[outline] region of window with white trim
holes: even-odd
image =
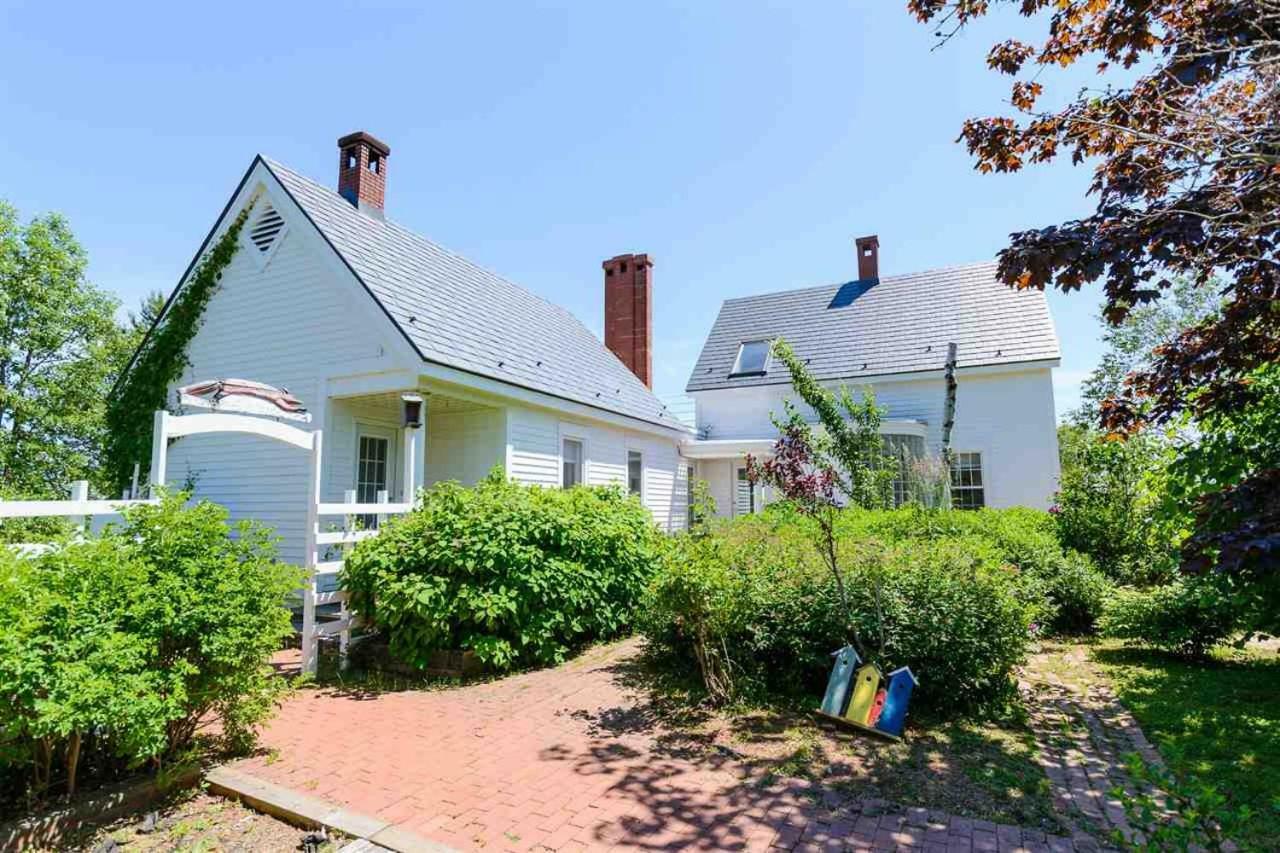
[[[627,477],[629,494],[642,496],[643,486],[643,457],[641,452],[632,450],[628,454],[628,473]]]
[[[959,509],[978,509],[985,506],[985,496],[981,454],[977,452],[961,452],[954,455],[951,468],[951,499],[953,507]]]
[[[915,494],[921,484],[917,482],[918,478],[915,469],[917,463],[925,456],[925,444],[923,436],[904,434],[887,434],[883,436],[885,452],[894,458],[895,476],[892,485],[894,506],[897,507],[919,496]]]
[[[749,479],[747,469],[743,467],[738,467],[736,473],[736,486],[734,496],[734,515],[741,515],[755,513],[755,489]]]
[[[585,455],[583,441],[565,437],[562,441],[562,488],[569,488],[582,484],[584,480],[583,476],[584,460]]]
[[[686,503],[687,529],[693,529],[695,522],[695,497],[694,493],[695,471],[694,466],[686,466]]]
[[[771,359],[771,340],[756,340],[741,343],[732,371],[730,376],[761,376],[767,374]]]

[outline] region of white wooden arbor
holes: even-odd
[[[403,428],[403,491],[399,503],[389,503],[386,491],[380,492],[376,503],[355,503],[355,490],[347,490],[343,503],[322,503],[322,482],[323,433],[249,415],[226,413],[206,413],[176,416],[162,410],[154,414],[153,450],[150,475],[151,486],[163,485],[166,479],[169,440],[193,435],[217,433],[240,433],[272,439],[310,452],[304,551],[304,566],[307,576],[303,590],[302,671],[314,674],[317,667],[317,646],[319,638],[337,636],[344,660],[356,618],[347,608],[348,596],[344,590],[320,591],[320,576],[334,576],[342,569],[343,559],[322,559],[335,547],[340,555],[351,545],[379,534],[377,529],[357,529],[355,517],[366,515],[382,518],[388,515],[407,513],[412,507],[415,460],[414,425]],[[339,605],[338,618],[321,622],[317,618],[317,607]],[[342,516],[342,530],[320,531],[320,518]]]

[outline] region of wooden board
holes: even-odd
[[[834,716],[818,710],[813,712],[816,716],[855,730],[873,735],[894,742],[901,741],[901,737],[893,735],[869,726],[863,725],[842,717]]]

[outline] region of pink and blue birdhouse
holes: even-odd
[[[887,678],[888,683],[885,689],[885,697],[875,728],[893,736],[901,736],[911,695],[918,681],[908,666],[904,666],[890,673]]]

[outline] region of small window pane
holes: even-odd
[[[562,484],[564,488],[569,488],[582,483],[582,471],[583,449],[581,441],[571,439],[564,439],[562,449],[563,468],[562,475]]]
[[[741,344],[733,370],[731,375],[744,375],[763,374],[767,372],[770,354],[770,342],[765,340],[745,342]]]
[[[628,451],[628,489],[630,494],[637,495],[641,495],[642,491],[643,473],[642,456],[640,452],[636,451]]]

